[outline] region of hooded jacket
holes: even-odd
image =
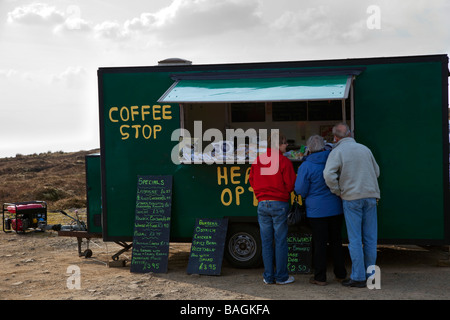
[[[307,156],[304,161],[299,167],[297,177],[295,184],[295,192],[304,199],[306,207],[307,217],[312,218],[319,218],[343,214],[342,203],[341,199],[330,191],[324,180],[323,173],[327,159],[330,153],[329,150],[319,152],[313,153]]]

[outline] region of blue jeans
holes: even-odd
[[[288,232],[287,215],[289,207],[289,202],[273,201],[260,201],[258,204],[258,219],[262,243],[262,254],[264,266],[264,272],[263,276],[266,282],[272,283],[275,281],[286,281],[289,277],[287,268],[288,258],[288,249],[287,236]],[[275,257],[275,267],[274,264],[274,255]]]
[[[375,198],[364,198],[355,200],[343,200],[343,207],[349,242],[349,250],[352,263],[352,269],[350,278],[355,281],[365,281],[367,277],[366,272],[368,267],[376,264],[377,248],[377,207]]]

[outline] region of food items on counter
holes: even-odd
[[[296,149],[285,152],[284,155],[285,156],[289,159],[292,160],[302,160],[305,155],[307,149],[306,146],[302,145],[301,145],[299,149]]]

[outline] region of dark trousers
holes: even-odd
[[[345,267],[344,254],[342,243],[342,234],[343,214],[320,218],[309,218],[308,220],[312,230],[313,244],[313,256],[314,278],[315,280],[324,282],[326,281],[327,259],[327,247],[329,247],[333,264],[333,271],[336,277],[336,278],[345,279],[347,275]]]

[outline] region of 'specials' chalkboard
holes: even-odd
[[[167,272],[170,230],[172,190],[172,176],[138,176],[137,181],[137,191],[132,253],[132,258],[130,272],[143,273],[151,272],[158,273],[162,273]]]
[[[189,260],[187,270],[187,274],[220,275],[221,271],[226,236],[228,223],[228,219],[203,219],[197,218],[193,235]]]
[[[289,273],[295,273],[302,274],[311,273],[312,249],[312,234],[292,233],[288,233],[288,269]]]

